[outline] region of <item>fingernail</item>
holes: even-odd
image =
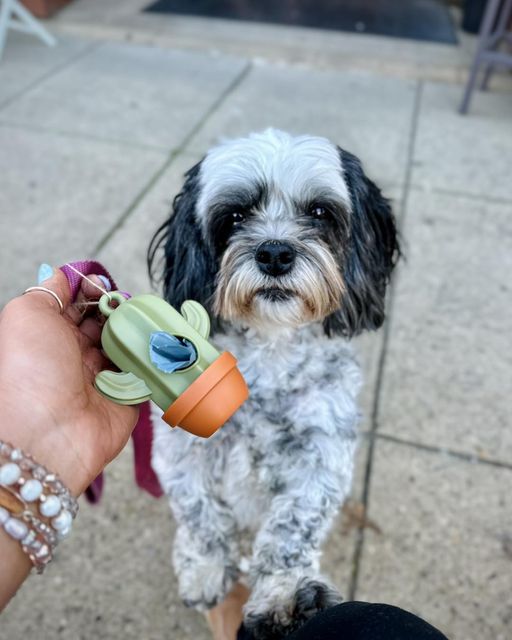
[[[107,291],[111,291],[111,284],[109,280],[106,276],[100,275],[98,275],[98,277],[103,283]]]
[[[49,265],[45,263],[44,263],[40,265],[38,272],[37,281],[38,279],[38,284],[41,284],[46,280],[52,277],[53,273],[53,268]]]

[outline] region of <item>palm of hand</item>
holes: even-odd
[[[93,386],[96,373],[110,365],[100,350],[101,326],[95,318],[89,317],[82,321],[78,308],[69,305],[62,317],[48,299],[48,294],[38,293],[18,298],[7,305],[0,316],[0,390],[16,419],[17,427],[14,441],[48,467],[58,472],[75,493],[81,492],[123,448],[138,417],[136,408],[116,404],[100,395]],[[57,286],[66,287],[58,274],[50,280],[59,280]],[[88,298],[98,297],[93,288]]]

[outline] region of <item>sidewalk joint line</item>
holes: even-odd
[[[445,455],[473,464],[482,464],[492,466],[498,468],[503,468],[512,471],[512,463],[508,463],[503,461],[482,457],[481,455],[455,450],[447,447],[441,447],[417,442],[385,433],[376,433],[375,437],[381,440],[431,453]]]
[[[99,143],[122,146],[135,149],[168,153],[169,147],[152,145],[143,143],[131,142],[115,138],[102,137],[86,133],[67,131],[55,129],[30,123],[23,123],[12,121],[5,119],[0,115],[0,127],[8,127],[38,133],[49,134],[61,137],[84,140],[94,143]]]
[[[235,91],[248,75],[253,66],[251,61],[248,61],[242,69],[214,101],[205,113],[191,129],[176,148],[172,150],[168,157],[152,176],[106,233],[96,245],[93,250],[93,256],[100,252],[120,228],[121,228],[141,202],[179,155],[185,152],[188,146],[197,133],[203,128],[205,124],[231,94]]]
[[[458,197],[474,201],[479,201],[487,203],[509,205],[512,203],[512,195],[510,198],[502,197],[498,197],[490,195],[470,193],[462,191],[447,189],[440,187],[430,187],[427,189],[420,184],[411,184],[411,190],[419,192],[426,192],[429,194],[439,194],[454,197]]]
[[[381,391],[386,361],[392,321],[392,312],[394,305],[397,274],[390,283],[387,303],[387,318],[383,328],[383,337],[378,361],[373,400],[370,418],[370,429],[368,435],[368,449],[364,477],[362,501],[365,514],[368,513],[370,494],[370,485],[372,473],[381,396]],[[411,115],[409,141],[407,151],[403,191],[397,214],[397,226],[399,230],[403,228],[411,183],[412,171],[412,163],[414,154],[423,89],[423,81],[418,79]],[[352,570],[349,585],[348,600],[355,600],[358,585],[361,559],[364,545],[365,533],[364,528],[360,527],[357,532],[356,542],[352,562]]]
[[[22,89],[2,102],[0,102],[0,111],[7,107],[30,91],[38,86],[48,79],[71,66],[76,62],[90,54],[96,49],[102,46],[103,42],[92,42],[82,50],[70,58],[67,59],[56,65],[42,75],[37,78],[27,86]]]

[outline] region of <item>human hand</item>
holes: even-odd
[[[138,412],[135,407],[118,405],[99,394],[94,387],[94,378],[99,371],[110,366],[100,349],[101,324],[91,313],[83,315],[78,303],[99,298],[102,293],[84,279],[77,303],[71,304],[69,284],[64,274],[55,268],[53,276],[41,284],[56,293],[64,304],[64,312],[61,316],[57,301],[47,292],[35,291],[11,300],[0,313],[0,399],[2,406],[2,418],[0,426],[0,438],[20,448],[59,476],[74,495],[79,495],[120,451],[126,443],[137,420]],[[92,276],[92,280],[104,288],[99,278]]]

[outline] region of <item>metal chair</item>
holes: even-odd
[[[56,40],[28,10],[17,0],[0,0],[0,59],[1,59],[6,39],[8,28],[31,34],[36,36],[49,46],[55,46]]]
[[[491,74],[496,66],[512,66],[512,53],[498,50],[504,42],[512,44],[512,34],[507,30],[512,16],[512,0],[488,0],[482,21],[477,48],[464,94],[459,110],[462,115],[467,113],[470,101],[481,65],[487,64],[480,87],[481,90],[486,90]]]

